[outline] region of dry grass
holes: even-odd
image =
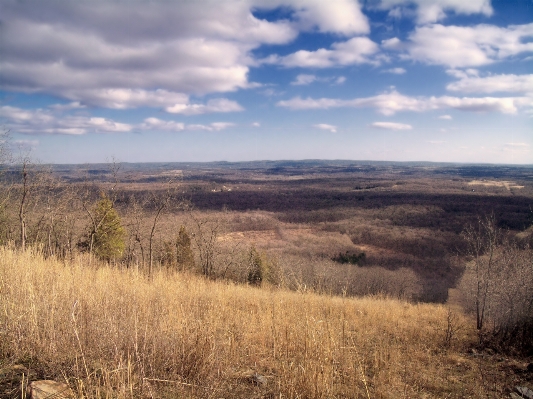
[[[81,257],[69,262],[46,260],[37,252],[18,253],[0,247],[0,363],[22,363],[38,376],[66,380],[81,398],[142,398],[146,397],[235,398],[269,397],[290,398],[386,398],[501,397],[502,385],[488,384],[480,360],[463,353],[475,338],[469,321],[457,310],[450,319],[449,309],[441,305],[413,304],[381,298],[355,299],[250,287],[206,280],[193,275],[159,273],[150,281],[134,270],[114,269],[106,266],[88,267],[87,260]],[[265,384],[254,372],[266,378]]]

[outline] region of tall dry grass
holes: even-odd
[[[224,282],[209,281],[193,275],[157,273],[151,281],[133,270],[88,266],[87,260],[81,257],[68,262],[45,260],[36,250],[20,253],[0,247],[0,353],[2,359],[26,364],[39,369],[40,376],[68,381],[81,398],[142,398],[146,397],[235,398],[268,397],[295,398],[394,398],[491,397],[483,383],[476,361],[457,351],[472,342],[475,335],[462,315],[457,312],[453,318],[453,336],[450,336],[449,311],[444,305],[414,304],[381,298],[356,299],[256,288]]]

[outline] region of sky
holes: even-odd
[[[143,162],[184,162],[324,159],[520,164],[533,164],[533,0],[120,0],[1,0],[0,5],[0,124],[3,131],[9,130],[13,152],[29,154],[44,163]]]

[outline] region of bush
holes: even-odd
[[[332,260],[338,263],[344,264],[348,263],[353,265],[358,264],[365,260],[366,256],[367,255],[363,252],[358,254],[351,253],[348,251],[344,252],[346,253],[340,253],[336,256],[332,258]]]

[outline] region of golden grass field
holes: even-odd
[[[0,247],[0,397],[22,397],[28,380],[45,378],[68,382],[79,398],[498,398],[511,390],[522,365],[518,361],[470,352],[476,341],[474,325],[459,309],[436,304],[412,304],[380,297],[348,298],[285,291],[269,287],[258,288],[226,282],[212,281],[190,274],[159,272],[150,280],[136,271],[88,263],[88,258],[78,257],[70,261],[45,260],[38,251],[30,250],[23,253]],[[10,374],[12,385],[1,379]]]

